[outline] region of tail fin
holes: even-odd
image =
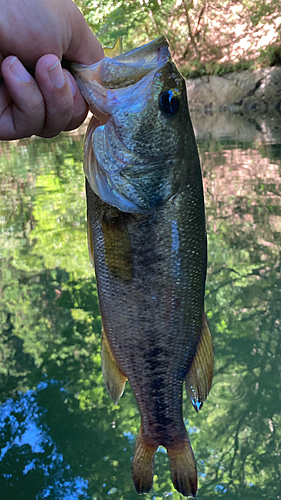
[[[185,496],[190,496],[195,497],[197,489],[197,475],[195,459],[193,453],[191,446],[188,440],[185,440],[183,448],[175,450],[171,449],[167,449],[170,463],[170,468],[172,480],[174,486],[178,492]]]
[[[143,438],[142,426],[141,426],[136,442],[135,453],[133,458],[132,471],[132,476],[135,487],[138,494],[148,493],[152,487],[153,483],[153,461],[157,446],[149,447],[145,442]]]

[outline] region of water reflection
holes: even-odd
[[[224,405],[241,402],[247,394],[247,388],[242,377],[236,376],[235,372],[233,375],[227,375],[223,374],[214,377],[211,391],[209,397],[211,401],[215,404]]]
[[[41,392],[47,389],[48,383],[39,383],[36,391],[30,389],[24,394],[18,394],[16,399],[10,398],[4,402],[1,409],[0,422],[1,442],[6,445],[2,448],[0,457],[2,478],[1,491],[2,498],[23,498],[24,491],[24,498],[62,498],[75,500],[79,498],[92,498],[87,495],[88,481],[79,476],[74,477],[69,464],[65,463],[63,455],[59,452],[56,444],[50,436],[50,430],[44,421],[44,415],[48,408],[39,406]],[[66,396],[65,389],[57,387],[63,401]],[[50,385],[59,386],[54,380]]]
[[[95,280],[87,255],[84,184],[82,173],[81,137],[73,135],[65,135],[50,141],[36,139],[1,146],[0,171],[1,304],[0,379],[1,406],[0,411],[0,490],[2,499],[99,499],[112,498],[129,500],[138,498],[132,484],[130,466],[139,419],[135,401],[128,386],[117,407],[112,404],[104,388],[100,367],[100,321]],[[209,245],[209,269],[206,298],[206,308],[214,338],[216,367],[213,389],[201,412],[197,416],[186,398],[184,412],[196,456],[199,474],[199,499],[277,499],[281,490],[280,442],[281,388],[280,316],[281,304],[280,239],[281,219],[281,141],[273,142],[274,128],[269,144],[260,131],[254,142],[213,139],[203,134],[199,143],[205,187]],[[154,489],[147,497],[153,499],[180,498],[171,485],[167,455],[159,450],[155,463]]]

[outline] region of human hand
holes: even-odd
[[[0,139],[11,140],[29,136],[34,134],[43,137],[52,137],[64,130],[71,130],[78,127],[85,119],[88,109],[87,105],[79,91],[74,79],[70,73],[62,68],[60,62],[63,58],[84,64],[93,64],[103,57],[103,52],[101,46],[91,31],[76,5],[70,0],[0,0],[1,15],[0,22],[0,56],[1,72],[3,80],[0,84]],[[34,79],[24,67],[35,70]]]

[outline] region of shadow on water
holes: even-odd
[[[2,500],[26,500],[50,498],[55,500],[98,499],[112,498],[132,500],[138,498],[132,484],[130,466],[139,419],[135,401],[128,386],[117,407],[112,404],[104,388],[100,367],[100,337],[101,326],[95,279],[87,254],[84,182],[82,171],[81,136],[62,135],[52,140],[34,139],[1,145],[0,171],[1,253],[0,428],[0,488]],[[209,246],[209,265],[206,295],[206,308],[214,339],[216,367],[212,392],[198,416],[185,397],[184,413],[198,464],[199,478],[198,499],[278,499],[281,491],[281,386],[280,318],[281,302],[280,247],[281,241],[281,139],[274,128],[256,129],[254,134],[239,122],[239,130],[248,130],[244,134],[233,132],[220,135],[211,125],[200,132],[195,119],[204,178]],[[180,499],[171,484],[166,452],[159,450],[156,457],[154,488],[147,498],[157,500],[167,498]]]

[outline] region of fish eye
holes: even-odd
[[[177,90],[173,91],[174,90],[166,90],[160,95],[159,100],[159,107],[161,111],[165,114],[170,116],[174,116],[177,112],[178,111],[180,102],[179,101],[178,94],[179,94]]]

